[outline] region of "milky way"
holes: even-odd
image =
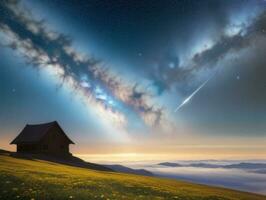
[[[114,74],[104,65],[103,61],[76,51],[72,46],[71,38],[54,30],[50,30],[48,24],[43,20],[36,20],[29,10],[22,7],[18,1],[5,1],[1,3],[1,8],[4,12],[2,13],[0,26],[2,39],[2,45],[9,47],[17,51],[23,56],[30,65],[39,68],[51,68],[63,82],[69,83],[74,90],[83,93],[91,103],[96,103],[108,112],[112,113],[113,119],[116,115],[120,122],[127,120],[125,114],[126,111],[135,112],[146,125],[153,126],[160,123],[163,114],[161,108],[153,106],[148,102],[149,94],[143,91],[135,85],[131,85],[119,78]]]

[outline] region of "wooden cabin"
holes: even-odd
[[[74,143],[66,134],[60,126],[56,121],[48,123],[31,125],[27,124],[17,137],[9,144],[17,144],[17,153],[21,153],[42,154],[46,154],[58,156],[63,155],[72,155],[69,151],[69,145]]]

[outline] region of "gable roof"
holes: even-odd
[[[52,122],[40,124],[29,125],[27,124],[17,137],[9,144],[30,143],[35,143],[40,141],[43,137],[52,127],[56,127],[60,129],[65,136],[69,142],[70,144],[74,144],[74,142],[70,140],[63,130],[62,129],[57,122],[58,121],[54,121]]]

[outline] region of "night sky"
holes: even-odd
[[[190,158],[194,156],[238,158],[257,158],[266,157],[266,1],[260,0],[173,1],[107,1],[47,0],[43,1],[25,0],[0,1],[0,148],[15,149],[8,144],[26,124],[42,123],[57,120],[69,136],[77,143],[72,149],[75,154],[94,153],[136,153],[173,155]]]

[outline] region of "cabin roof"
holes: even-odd
[[[69,144],[73,144],[75,143],[71,140],[69,138],[62,129],[57,122],[58,121],[54,121],[52,122],[40,124],[27,124],[17,137],[9,144],[17,144],[34,143],[39,142],[43,137],[52,127],[56,127],[60,129],[65,136],[69,142]]]

